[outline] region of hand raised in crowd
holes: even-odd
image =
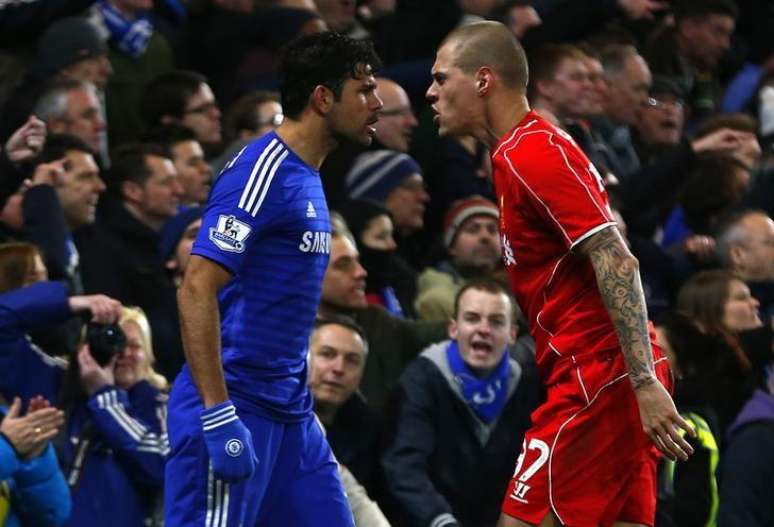
[[[25,459],[31,459],[41,454],[45,448],[49,440],[56,436],[64,421],[64,413],[60,410],[51,406],[43,397],[38,396],[30,400],[28,411],[25,416],[20,417],[21,409],[21,400],[16,396],[4,419],[0,423],[0,431],[8,440],[15,449],[19,456]]]
[[[120,302],[105,295],[85,295],[81,296],[74,296],[69,298],[70,309],[74,312],[79,313],[87,312],[91,314],[91,321],[102,324],[106,324],[115,323],[121,315],[122,305]]]
[[[690,143],[694,152],[699,153],[705,152],[724,153],[731,153],[740,146],[744,135],[749,133],[743,131],[735,130],[728,128],[721,128],[703,137],[696,139]]]
[[[91,354],[87,343],[79,349],[77,356],[81,382],[86,392],[90,396],[105,386],[110,386],[115,384],[115,364],[118,356],[114,356],[108,364],[103,367],[99,365]]]
[[[716,243],[713,237],[702,235],[692,235],[686,239],[683,245],[684,251],[700,261],[708,261],[714,257],[716,248]]]
[[[14,132],[5,144],[5,151],[8,157],[12,162],[17,163],[27,161],[38,155],[42,150],[45,143],[46,135],[46,124],[35,116],[31,114],[26,123]]]
[[[652,19],[657,12],[666,10],[671,6],[668,2],[652,0],[618,0],[618,4],[620,7],[629,18],[633,20],[646,19]]]
[[[63,158],[52,162],[38,164],[31,179],[25,180],[25,185],[32,186],[44,184],[53,185],[57,183],[63,177],[65,170],[64,166],[67,160]]]

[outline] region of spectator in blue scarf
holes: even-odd
[[[493,281],[475,280],[465,285],[456,296],[454,315],[449,324],[449,340],[430,346],[403,372],[387,414],[388,441],[382,460],[387,490],[397,505],[390,520],[395,524],[411,526],[481,526],[496,524],[500,504],[521,446],[523,435],[530,423],[529,416],[538,403],[539,386],[534,360],[528,352],[523,357],[513,358],[507,349],[515,340],[517,332],[514,302],[502,286]]]

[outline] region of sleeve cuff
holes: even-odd
[[[570,250],[574,250],[578,245],[595,234],[611,226],[615,226],[618,224],[614,221],[610,221],[594,227],[577,238],[571,244],[569,248]]]
[[[456,519],[452,514],[448,513],[442,513],[434,518],[427,527],[457,527],[459,524]]]
[[[232,276],[237,274],[237,270],[233,264],[234,263],[223,257],[223,253],[219,251],[201,246],[197,246],[192,249],[191,254],[203,257],[225,268]]]
[[[26,462],[22,463],[21,468],[16,475],[18,482],[26,485],[49,479],[53,475],[59,470],[58,462],[51,443],[49,443],[40,455]]]

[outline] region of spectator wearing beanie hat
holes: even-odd
[[[42,35],[38,42],[38,53],[29,71],[7,100],[2,112],[3,118],[0,127],[0,136],[6,137],[27,120],[37,99],[51,82],[66,81],[80,81],[92,83],[100,90],[104,90],[108,80],[113,71],[107,55],[108,51],[106,42],[95,25],[85,18],[77,17],[65,17],[53,23]]]
[[[95,24],[84,18],[76,17],[67,17],[55,22],[42,36],[39,42],[38,60],[35,62],[38,78],[47,79],[59,76],[63,78],[91,82],[103,91],[112,72],[112,68],[107,56],[108,50],[106,43]]]
[[[445,215],[443,241],[448,257],[433,268],[428,268],[418,277],[418,293],[414,306],[420,318],[424,320],[448,320],[452,318],[455,297],[460,288],[469,280],[490,275],[496,268],[500,260],[500,244],[498,230],[499,211],[494,202],[480,196],[472,196],[453,203]]]
[[[160,253],[166,268],[173,273],[174,284],[178,286],[185,271],[190,254],[191,247],[201,225],[201,219],[206,207],[201,206],[184,209],[166,223],[160,233]]]
[[[391,213],[396,229],[402,238],[423,229],[425,205],[430,198],[425,187],[421,169],[414,159],[406,154],[388,150],[378,150],[364,153],[357,157],[346,178],[347,191],[350,199],[369,199],[380,203]]]
[[[159,241],[159,253],[175,287],[166,288],[160,293],[160,301],[146,311],[152,327],[153,348],[156,353],[156,370],[172,382],[185,362],[180,333],[180,323],[177,308],[176,292],[185,271],[190,255],[191,248],[201,225],[201,218],[204,212],[204,207],[191,207],[180,212],[166,223],[160,232]]]

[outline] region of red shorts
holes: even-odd
[[[547,388],[547,401],[532,414],[533,427],[525,434],[522,450],[502,505],[503,513],[536,526],[551,511],[567,527],[591,527],[612,525],[616,520],[653,526],[656,498],[656,469],[659,453],[642,429],[637,402],[626,371],[621,351],[615,350],[599,356],[578,359],[555,384]],[[654,346],[654,358],[657,377],[669,391],[673,387],[668,363],[659,349]]]

